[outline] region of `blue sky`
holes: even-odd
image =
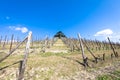
[[[106,40],[104,39],[108,36],[110,36],[112,40],[116,41],[120,39],[120,0],[0,0],[0,35],[9,35],[13,34],[16,36],[21,36],[19,37],[26,36],[28,32],[28,31],[32,31],[34,37],[44,38],[47,35],[51,37],[53,37],[56,32],[58,31],[62,31],[66,36],[71,37],[77,37],[77,33],[79,32],[83,38],[91,39]]]

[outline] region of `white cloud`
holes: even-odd
[[[9,26],[8,28],[12,30],[18,31],[22,31],[20,32],[24,33],[28,32],[28,29],[25,27],[13,26]]]
[[[28,32],[28,29],[25,27],[16,27],[15,30],[18,31],[22,31],[20,32],[24,33]]]
[[[105,30],[98,31],[94,36],[100,40],[105,40],[106,38],[106,41],[108,36],[112,41],[117,42],[119,42],[120,38],[120,32],[114,32],[110,29],[103,29]]]
[[[110,29],[105,29],[100,31],[99,31],[93,36],[108,36],[113,34],[113,31]]]

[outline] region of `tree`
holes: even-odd
[[[57,32],[54,36],[54,38],[58,37],[60,40],[62,37],[66,38],[66,37],[62,31]]]

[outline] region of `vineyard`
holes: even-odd
[[[78,34],[78,38],[68,38],[64,35],[58,35],[62,33],[63,32],[59,32],[51,39],[48,37],[42,40],[36,39],[38,40],[34,40],[32,37],[32,32],[30,32],[27,37],[24,38],[26,39],[15,41],[14,39],[14,35],[11,36],[11,41],[7,40],[7,36],[1,36],[0,41],[0,80],[27,80],[120,80],[120,43],[116,43],[111,41],[109,37],[107,41],[91,40],[81,38],[80,34]]]

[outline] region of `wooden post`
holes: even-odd
[[[80,46],[82,50],[82,55],[84,66],[87,67],[88,66],[87,59],[87,58],[84,53],[84,49],[81,39],[79,32],[78,35]]]
[[[73,47],[73,53],[75,49],[75,47],[74,40],[72,38],[71,40]]]
[[[69,39],[68,41],[70,45],[70,51],[73,52],[73,44],[72,39]]]
[[[113,59],[113,53],[111,53],[111,59]]]
[[[17,38],[17,42],[15,42],[16,44],[17,45],[20,41],[18,36]]]
[[[20,73],[18,79],[19,80],[23,80],[24,78],[24,74],[27,62],[27,60],[29,52],[30,44],[31,40],[32,32],[30,31],[28,36],[26,46],[24,58],[22,64],[21,62],[21,66],[20,70],[21,68]]]
[[[108,36],[108,40],[110,44],[111,48],[113,51],[115,57],[117,57],[114,47],[113,47],[109,38]]]
[[[74,52],[74,44],[71,38],[71,51]]]
[[[92,52],[89,48],[84,41],[83,42],[87,49],[94,58],[96,63],[98,62],[98,59]]]
[[[28,38],[26,38],[21,42],[13,49],[9,52],[8,53],[7,55],[0,59],[0,62],[4,61],[4,60],[12,54],[15,50],[19,48],[19,46]]]
[[[103,55],[103,59],[105,62],[105,52]]]
[[[22,72],[23,60],[21,60],[19,65],[19,69],[18,80],[23,80],[21,79],[20,78],[20,74],[21,76]]]
[[[7,36],[8,35],[6,35],[4,40],[2,49],[6,48],[5,47]]]
[[[13,39],[14,35],[12,35],[11,40],[9,52],[11,51],[12,47]]]
[[[117,51],[116,54],[117,58],[119,56]]]

